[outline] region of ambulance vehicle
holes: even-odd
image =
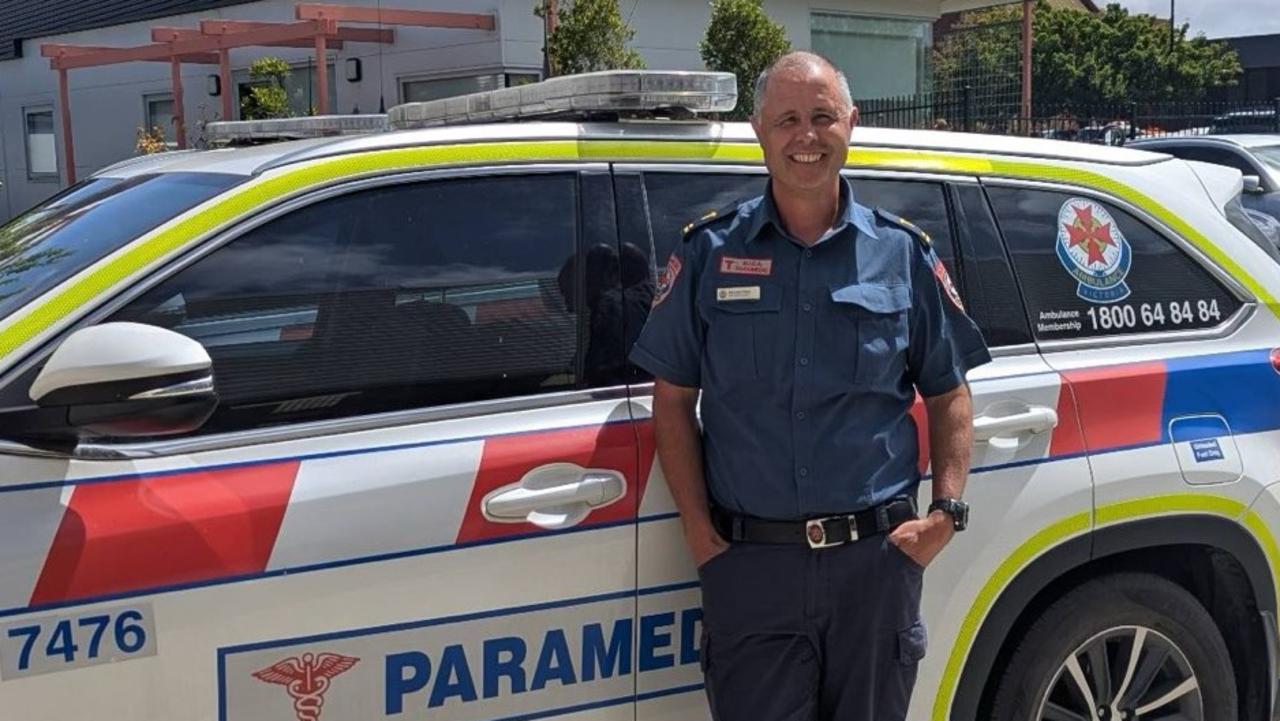
[[[138,158],[104,170],[0,228],[0,718],[4,721],[694,721],[708,718],[700,662],[702,627],[697,578],[653,446],[650,378],[625,361],[654,297],[655,277],[691,219],[763,190],[766,172],[750,126],[707,118],[735,105],[734,77],[707,73],[607,72],[393,109],[387,119],[312,119],[220,128],[224,138],[311,134],[300,140]],[[929,233],[996,358],[969,375],[975,410],[970,524],[925,572],[926,648],[912,647],[891,662],[920,664],[911,717],[919,721],[1263,720],[1276,717],[1280,496],[1280,261],[1241,210],[1239,172],[1134,150],[1036,139],[858,128],[846,170],[858,201],[902,215]],[[872,314],[907,310],[850,308],[850,332],[893,326]],[[737,302],[741,323],[778,307]]]

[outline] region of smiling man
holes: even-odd
[[[845,77],[821,56],[797,51],[780,58],[758,79],[753,123],[771,179],[764,195],[693,223],[661,276],[650,317],[630,357],[656,377],[654,408],[658,453],[702,582],[704,618],[702,657],[712,712],[717,721],[890,721],[903,718],[927,640],[919,609],[923,570],[966,522],[968,508],[960,500],[969,464],[972,410],[964,373],[990,357],[925,234],[889,212],[861,207],[841,175],[857,115]],[[933,473],[931,510],[921,519],[915,504],[919,476],[916,426],[908,413],[917,391],[926,399]],[[695,413],[701,395],[702,432]]]

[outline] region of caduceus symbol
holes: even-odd
[[[358,662],[359,658],[326,652],[317,654],[306,653],[300,657],[290,657],[280,661],[267,668],[251,673],[255,678],[268,683],[283,685],[293,700],[293,707],[298,721],[318,721],[324,701],[323,697],[330,685],[331,679],[349,670]]]

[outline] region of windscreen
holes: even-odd
[[[243,175],[185,172],[142,175],[128,178],[91,178],[69,188],[0,227],[0,318],[5,317],[86,267],[152,229],[245,180]]]

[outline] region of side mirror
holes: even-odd
[[[217,403],[210,356],[200,343],[178,333],[154,326],[134,323],[108,323],[76,330],[55,350],[31,386],[28,394],[38,407],[36,427],[27,427],[24,434],[67,441],[89,436],[131,437],[173,435],[197,430],[213,412]]]
[[[1243,192],[1247,194],[1260,194],[1266,192],[1262,186],[1260,177],[1256,175],[1243,175]]]

